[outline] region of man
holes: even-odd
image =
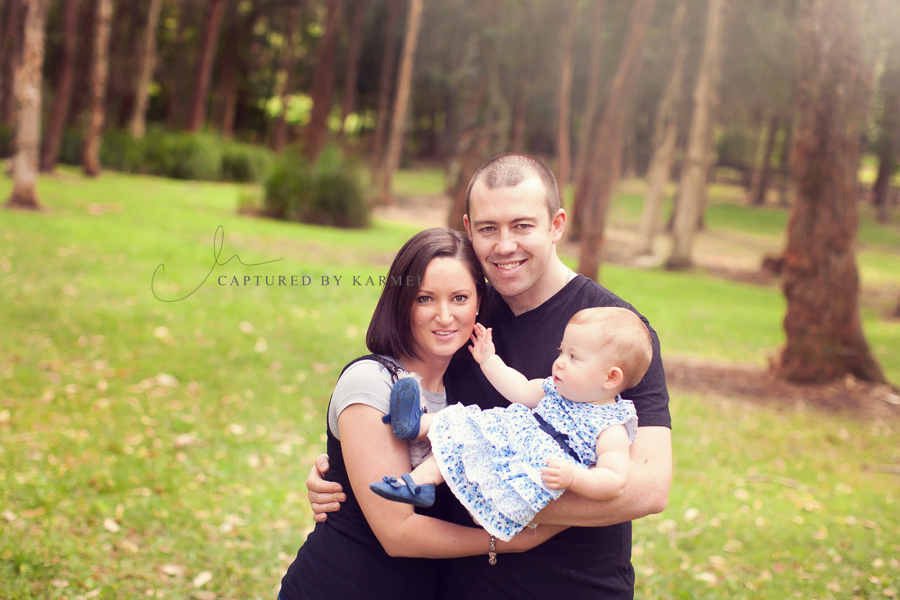
[[[561,240],[566,221],[552,172],[541,162],[525,155],[507,154],[492,158],[475,173],[469,186],[464,219],[466,230],[492,289],[488,292],[490,309],[484,324],[493,328],[496,351],[506,363],[529,379],[548,377],[568,319],[584,307],[618,306],[634,310],[630,305],[592,281],[571,271],[558,259],[556,244]],[[671,427],[666,386],[657,336],[651,328],[654,356],[650,369],[640,384],[622,395],[634,402],[640,422],[637,437],[631,447],[629,479],[622,496],[610,501],[593,501],[568,492],[541,511],[534,522],[572,526],[528,553],[502,555],[493,567],[484,556],[448,561],[442,592],[445,598],[633,598],[634,574],[631,562],[631,520],[662,511],[666,507],[672,472]],[[484,409],[509,404],[487,381],[474,361],[454,361],[444,376],[450,400],[477,404]],[[314,467],[306,484],[317,520],[324,520],[326,511],[336,510],[343,496],[333,483],[323,481]],[[472,524],[460,505],[451,520],[463,524]],[[324,457],[318,457],[317,467],[322,470]]]

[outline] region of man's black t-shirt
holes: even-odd
[[[445,561],[444,580],[440,586],[438,596],[445,599],[516,598],[616,599],[633,597],[634,573],[631,563],[631,522],[606,527],[572,527],[527,553],[501,555],[495,566],[489,566],[486,555]],[[489,287],[489,313],[482,323],[493,329],[493,339],[497,353],[506,363],[529,379],[543,379],[550,375],[567,322],[579,310],[594,307],[622,307],[636,312],[648,327],[653,343],[653,358],[650,368],[641,383],[621,395],[635,403],[639,427],[652,426],[671,427],[665,378],[657,335],[646,320],[630,304],[580,274],[553,297],[532,311],[515,316],[497,292]],[[470,358],[453,361],[444,378],[450,403],[475,404],[486,409],[510,404],[485,378],[478,364]],[[458,502],[451,520],[462,525],[474,526],[471,518]]]

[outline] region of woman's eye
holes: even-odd
[[[432,298],[428,296],[420,296],[416,298],[416,302],[423,304],[429,302]]]
[[[459,303],[463,303],[467,301],[468,300],[468,296],[464,295],[458,295],[454,297],[454,300]]]

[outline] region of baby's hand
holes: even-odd
[[[541,469],[543,480],[550,489],[564,489],[570,487],[574,482],[576,470],[576,466],[562,458],[556,457],[547,458],[547,466]]]
[[[484,363],[488,359],[495,354],[495,348],[492,339],[492,330],[489,328],[486,329],[482,324],[476,322],[471,339],[473,346],[468,347],[476,361],[480,365]]]

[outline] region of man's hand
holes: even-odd
[[[318,456],[306,482],[308,497],[316,522],[324,522],[327,518],[327,512],[337,512],[340,508],[340,503],[346,501],[346,496],[343,492],[341,484],[324,480],[323,476],[329,470],[328,455],[324,454]]]
[[[481,365],[491,357],[495,355],[495,347],[492,340],[492,331],[490,328],[486,329],[482,324],[476,322],[471,339],[473,345],[469,349],[477,363]]]
[[[557,457],[551,457],[547,459],[547,466],[541,469],[543,482],[544,481],[550,489],[564,489],[570,487],[574,481],[576,466],[561,458]]]

